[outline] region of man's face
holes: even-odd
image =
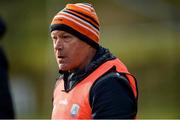
[[[84,67],[88,60],[90,53],[92,49],[89,45],[82,41],[80,39],[73,35],[64,31],[60,31],[56,30],[51,32],[51,35],[53,42],[54,51],[57,63],[58,63],[59,70],[64,71],[72,71],[79,68]]]

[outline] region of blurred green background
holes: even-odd
[[[11,90],[16,114],[16,118],[51,118],[52,102],[52,97],[55,80],[57,78],[58,74],[57,66],[55,61],[52,44],[49,33],[49,25],[54,15],[65,6],[66,3],[85,2],[89,2],[93,4],[99,17],[101,24],[101,45],[108,48],[128,66],[130,72],[134,74],[137,78],[139,89],[139,102],[138,106],[139,110],[138,114],[139,118],[180,118],[180,93],[179,95],[180,89],[179,85],[180,81],[180,47],[179,43],[180,33],[180,0],[97,0],[28,0],[0,0],[0,16],[7,22],[7,32],[1,44],[6,52],[10,66],[10,72]]]

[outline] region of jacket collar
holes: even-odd
[[[77,84],[85,78],[97,68],[102,64],[107,61],[114,59],[115,59],[115,56],[112,55],[109,50],[100,46],[96,53],[96,54],[89,65],[87,66],[82,70],[77,70],[76,72],[72,73],[66,73],[68,72],[61,73],[60,71],[61,76],[59,77],[63,77],[65,85],[64,88],[65,86],[65,91],[69,91],[70,90]]]

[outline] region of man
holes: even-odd
[[[11,119],[15,118],[13,106],[10,92],[9,88],[8,71],[8,62],[4,53],[3,49],[0,46],[0,119]],[[0,17],[0,41],[3,36],[6,30],[6,27],[4,22]]]
[[[50,27],[51,31],[51,35],[53,43],[55,56],[58,64],[60,76],[56,83],[53,99],[53,104],[52,119],[81,119],[114,118],[135,118],[137,113],[137,88],[135,79],[128,71],[126,67],[119,59],[114,56],[106,49],[99,45],[99,21],[95,11],[91,5],[86,3],[78,3],[74,4],[67,4],[65,8],[55,15],[53,19]]]

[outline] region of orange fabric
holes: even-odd
[[[130,85],[133,91],[135,97],[137,97],[137,88],[135,87],[137,87],[133,76],[128,74],[126,74],[127,77],[130,83]]]
[[[63,24],[72,28],[76,31],[80,33],[88,38],[94,42],[98,44],[100,38],[99,27],[99,21],[95,11],[91,4],[76,3],[78,4],[67,4],[65,8],[56,14],[54,18],[51,23],[51,25],[58,24]]]
[[[94,32],[96,32],[96,33],[98,36],[98,32],[96,31],[92,29],[94,28],[92,28],[92,27],[85,24],[81,21],[75,18],[65,14],[61,13],[61,15],[67,16],[72,19],[74,19],[81,24],[82,24],[87,27],[90,27],[92,31],[93,30]],[[72,22],[72,24],[73,24],[73,23]],[[91,32],[91,34],[92,34],[92,33]]]
[[[119,59],[114,59],[116,60],[111,60],[104,63],[94,71],[82,81],[75,86],[72,90],[67,93],[63,91],[64,89],[64,85],[63,80],[59,80],[59,82],[54,92],[54,97],[53,106],[54,106],[52,114],[52,119],[91,119],[91,108],[89,104],[89,95],[90,89],[93,83],[100,77],[104,74],[110,69],[114,66],[115,66],[118,72],[126,74],[129,79],[128,79],[134,93],[135,97],[137,97],[137,94],[135,80],[128,71],[126,67]],[[74,114],[72,111],[74,107]]]
[[[74,119],[78,118],[79,119],[83,118],[90,119],[91,117],[91,109],[88,102],[87,94],[88,94],[85,86],[88,86],[84,84],[83,84],[76,86],[79,89],[74,89],[67,93],[61,90],[64,90],[63,84],[64,84],[62,79],[60,83],[55,90],[54,94],[54,98],[55,98],[53,103],[54,107],[53,110],[52,119]],[[71,113],[72,110],[70,109],[73,109],[73,105],[78,105],[79,107],[78,114],[76,116]],[[81,94],[81,96],[78,95]]]
[[[114,64],[119,64],[120,62],[121,66],[122,67],[116,67],[117,71],[121,73],[125,73],[127,77],[131,87],[133,91],[135,97],[137,97],[137,88],[135,78],[132,74],[129,73],[126,67],[120,60],[116,59],[114,62]]]
[[[61,16],[61,18],[57,18],[53,20],[53,24],[64,24],[70,26],[74,29],[82,34],[86,35],[87,36],[91,39],[95,41],[96,42],[98,42],[99,38],[99,36],[94,35],[96,34],[92,34],[92,32],[87,29],[84,28],[80,26],[74,22],[67,19],[63,19]]]
[[[76,15],[88,21],[98,28],[99,28],[99,22],[98,24],[89,18],[85,17],[84,16],[73,11],[71,11],[67,9],[66,11],[67,11]]]
[[[97,21],[99,24],[99,21],[94,9],[91,8],[90,11],[89,11],[85,9],[80,8],[77,4],[77,6],[73,4],[69,4],[66,6],[69,10],[70,9],[77,11],[81,11],[82,13],[87,15],[91,17]],[[94,14],[92,14],[93,11]],[[88,9],[88,8],[87,7],[87,9]]]

